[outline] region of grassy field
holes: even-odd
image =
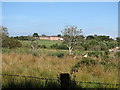
[[[69,56],[67,53],[69,52],[66,50],[51,49],[49,48],[45,49],[41,49],[41,48],[36,50],[29,48],[25,48],[21,47],[23,48],[9,49],[2,48],[2,73],[7,74],[28,76],[32,76],[50,78],[57,78],[60,73],[71,73],[71,70],[74,68],[78,67],[78,71],[76,73],[72,74],[69,75],[71,75],[71,79],[73,79],[73,76],[76,75],[75,80],[78,81],[84,81],[97,82],[114,84],[118,83],[118,65],[117,67],[118,58],[115,52],[111,53],[108,55],[103,55],[106,53],[103,51],[98,51],[100,52],[94,51],[76,51],[76,53],[78,54]],[[11,86],[11,82],[9,82],[13,79],[15,79],[18,81],[15,83],[22,83],[27,80],[15,77],[14,78],[8,77],[3,77],[3,85],[4,87],[8,87]],[[42,45],[50,46],[57,43],[59,44],[62,42],[56,41],[40,40],[42,41],[37,41]],[[89,56],[85,59],[84,63],[79,65],[79,61],[80,62],[84,59],[83,55],[86,54],[87,52]],[[30,42],[28,41],[22,41],[23,45],[26,46],[30,44]],[[87,88],[97,87],[94,85],[89,86],[83,85],[79,87],[89,87]],[[32,80],[31,84],[32,83],[35,83],[39,86],[39,85],[44,86],[43,84],[39,84],[42,82],[36,83],[36,81]],[[96,62],[97,62],[97,64],[93,64],[93,62],[89,63],[87,61],[90,60]]]
[[[53,78],[57,78],[57,76],[61,73],[70,73],[71,70],[73,66],[77,65],[75,64],[82,60],[83,56],[81,55],[77,55],[75,59],[73,56],[69,56],[66,54],[61,58],[57,56],[55,53],[65,53],[68,51],[64,50],[58,50],[42,49],[38,50],[37,55],[34,55],[33,52],[35,51],[28,49],[24,49],[18,48],[20,49],[8,50],[8,51],[3,53],[2,58],[2,72],[6,74],[20,75],[31,76],[42,77]],[[113,84],[117,83],[118,77],[117,78],[118,72],[117,67],[112,66],[112,65],[107,66],[99,64],[93,65],[92,64],[90,65],[81,64],[79,68],[77,73],[76,74],[76,78],[74,78],[78,81],[88,81],[105,83],[109,83]],[[108,56],[110,57],[108,62],[112,62],[113,64],[117,64],[117,55],[115,58],[115,55],[117,54],[113,53]],[[93,57],[89,57],[89,58],[100,61],[102,60],[102,57],[97,58]],[[7,81],[4,81],[3,85],[5,86]],[[8,78],[8,80],[12,79],[13,78]],[[22,79],[18,81],[20,82],[21,81],[22,83]],[[49,54],[54,54],[56,55],[51,55]],[[93,87],[95,86],[91,86],[89,87]],[[70,76],[73,77],[73,75]],[[7,50],[6,48],[5,50]]]
[[[54,44],[61,44],[63,42],[61,41],[56,41],[44,40],[37,40],[39,46],[40,45],[44,45],[48,47],[49,49],[50,47],[51,46]],[[29,46],[31,42],[32,41],[19,41],[22,43],[23,47],[25,46]]]

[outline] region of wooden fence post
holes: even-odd
[[[60,80],[62,89],[63,88],[69,88],[70,86],[70,81],[71,81],[69,73],[64,73],[60,74]]]

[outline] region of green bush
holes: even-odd
[[[7,48],[2,48],[2,53],[9,53],[11,50]]]
[[[99,41],[93,40],[88,40],[84,41],[81,45],[84,49],[84,50],[88,50],[92,51],[93,50],[97,50],[97,51],[101,50],[101,46],[99,45]]]
[[[85,48],[79,45],[80,46],[76,46],[75,49],[76,50],[86,51],[85,50]]]
[[[81,63],[82,64],[86,64],[86,65],[90,64],[89,61],[89,59],[87,58],[82,58]]]
[[[31,37],[29,36],[17,36],[12,38],[15,38],[13,39],[22,40],[27,40],[27,41],[31,39]]]
[[[67,50],[68,49],[66,45],[62,44],[58,45],[56,49],[62,49]]]
[[[88,56],[91,56],[99,58],[99,56],[102,56],[102,52],[98,51],[91,51],[93,52],[88,52]]]
[[[96,63],[97,65],[97,61],[95,60],[90,60],[90,63],[95,65]]]
[[[105,55],[101,57],[104,59],[102,60],[108,61],[109,57],[110,56]]]
[[[96,62],[98,61],[87,58],[82,58],[81,63],[81,64],[90,65],[94,65],[98,63]]]
[[[102,61],[99,63],[104,66],[105,69],[108,69],[110,65],[109,66],[108,62]]]
[[[22,46],[21,42],[20,42],[17,40],[12,38],[6,37],[5,36],[2,40],[2,47],[5,48],[9,48],[9,49],[21,47]]]
[[[107,49],[104,53],[105,55],[109,55],[110,53]]]
[[[52,53],[47,55],[50,56],[56,56],[60,58],[64,57],[64,53],[60,52],[56,52],[58,53]]]
[[[110,66],[117,67],[118,67],[118,64],[117,64],[113,62],[112,63],[111,61]]]
[[[117,52],[115,56],[118,56],[116,57],[120,58],[120,52]]]
[[[114,41],[110,41],[112,42],[106,42],[108,48],[111,49],[116,47],[117,45],[118,47],[118,42]]]
[[[103,41],[92,39],[88,40],[87,40],[82,43],[81,44],[82,48],[83,46],[85,50],[98,50],[96,51],[104,50],[102,51],[107,50],[110,48],[113,48],[117,46],[117,42],[113,41]]]
[[[46,45],[39,45],[40,48],[47,48]]]
[[[62,44],[58,45],[57,43],[55,44],[54,44],[51,46],[49,47],[56,49],[62,49],[67,50],[68,49],[66,45]]]
[[[98,63],[96,62],[98,61],[87,58],[82,58],[82,60],[78,61],[75,65],[71,67],[71,69],[70,73],[73,74],[73,72],[78,72],[79,67],[80,69],[81,64],[90,65],[94,65]]]
[[[54,44],[49,47],[54,48],[56,49],[58,46],[57,42],[56,44]]]
[[[80,62],[77,62],[73,67],[72,65],[71,69],[70,73],[73,74],[73,72],[78,72],[78,70],[80,66]]]

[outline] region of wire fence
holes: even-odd
[[[1,79],[4,81],[3,85],[4,87],[8,86],[6,87],[11,87],[12,84],[12,88],[13,87],[20,87],[20,86],[21,83],[17,83],[20,84],[17,86],[16,85],[15,79],[17,80],[17,78],[11,78],[12,77],[13,77],[25,78],[25,82],[26,80],[27,84],[24,83],[24,87],[26,87],[26,85],[29,87],[29,86],[33,87],[61,87],[61,84],[64,83],[66,84],[66,81],[62,82],[60,78],[49,78],[39,77],[29,76],[15,75],[4,74],[0,74],[3,78]],[[95,82],[91,82],[85,81],[87,82],[83,81],[73,81],[71,80],[72,83],[68,83],[70,84],[65,86],[67,86],[71,85],[72,87],[76,86],[74,87],[87,88],[85,87],[90,88],[88,87],[92,88],[93,86],[93,88],[97,87],[98,88],[102,87],[103,89],[103,87],[108,88],[120,88],[120,84],[113,84],[105,83]],[[33,85],[30,85],[30,83],[32,84],[33,84],[33,79],[34,81],[35,79],[34,84],[37,84],[33,86]],[[32,79],[31,82],[29,82],[31,81],[26,79],[28,79]],[[7,85],[5,80],[5,79],[7,79]],[[37,80],[39,80],[41,81],[39,82],[37,82]],[[9,79],[6,77],[11,77],[9,78]],[[45,82],[43,82],[40,80],[42,80]],[[43,84],[44,83],[44,86],[41,85]],[[20,82],[19,79],[18,82]],[[42,82],[42,84],[40,83],[41,82]],[[28,86],[28,82],[29,84]],[[22,85],[21,88],[22,87],[23,87]],[[9,80],[10,79],[12,80]]]
[[[13,76],[20,77],[31,78],[44,80],[57,80],[59,79],[49,78],[40,77],[28,76],[16,75],[3,74],[0,74],[0,75],[5,76]]]

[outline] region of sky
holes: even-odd
[[[56,35],[61,34],[61,32],[65,27],[67,25],[74,25],[78,27],[78,29],[82,29],[82,33],[81,34],[86,36],[89,35],[95,35],[93,34],[102,35],[108,35],[113,38],[118,36],[118,3],[116,2],[3,2],[2,5],[2,24],[3,26],[8,28],[9,36],[15,36],[32,35],[33,33],[37,33],[40,35],[44,34],[49,35]]]

